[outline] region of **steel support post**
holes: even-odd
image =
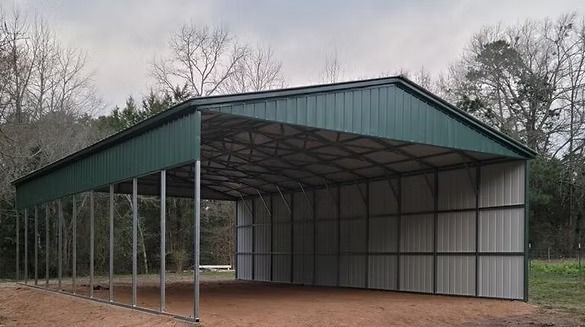
[[[337,218],[337,254],[336,252],[337,260],[337,264],[336,285],[340,286],[341,261],[341,203],[340,205],[341,199],[341,189],[340,185],[337,185],[337,198],[336,202]]]
[[[312,220],[313,224],[313,260],[312,279],[313,285],[317,285],[317,240],[318,232],[317,225],[316,218],[317,220],[316,213],[316,197],[317,191],[313,190],[312,212],[313,218]]]
[[[77,283],[76,285],[77,271],[77,200],[74,194],[72,197],[72,256],[72,290],[73,294],[76,294],[76,289]]]
[[[137,199],[138,195],[138,183],[137,178],[133,178],[133,185],[132,208],[132,306],[136,308],[137,300],[137,238],[138,216],[138,203]]]
[[[20,280],[20,218],[18,212],[18,210],[15,211],[16,227],[16,281],[19,282]]]
[[[160,244],[160,308],[160,312],[164,312],[166,309],[166,171],[162,169],[160,176]]]
[[[200,245],[200,202],[201,198],[200,185],[200,162],[198,159],[195,163],[194,194],[194,233],[194,256],[193,279],[194,292],[193,311],[193,318],[198,323],[200,315],[199,300],[200,296],[199,291],[199,267]]]
[[[255,223],[256,219],[255,215],[256,211],[256,204],[255,206],[256,201],[252,198],[251,202],[252,210],[251,208],[252,218],[252,256],[251,261],[252,265],[251,270],[251,274],[252,280],[256,280],[255,268],[256,254],[256,227],[257,227]]]
[[[294,193],[290,193],[290,205],[289,209],[290,219],[290,270],[290,283],[293,284],[294,282],[294,262],[295,264],[294,255],[295,254],[294,247],[294,236],[295,238],[294,231]]]
[[[402,177],[397,177],[397,194],[395,194],[397,203],[397,212],[398,216],[397,227],[397,242],[396,247],[397,251],[396,262],[396,290],[401,290],[401,281],[400,277],[401,267],[401,236],[402,232],[401,228],[402,224]]]
[[[524,253],[524,278],[523,297],[524,301],[528,301],[529,295],[529,281],[528,283],[529,274],[529,235],[529,175],[530,171],[529,166],[529,162],[525,160],[524,164],[525,168],[524,193]]]
[[[479,218],[480,214],[479,205],[480,186],[481,178],[481,167],[479,164],[476,168],[475,185],[474,187],[475,191],[475,252],[475,288],[474,292],[475,296],[479,296],[479,254],[478,256],[479,250]]]
[[[92,190],[90,193],[90,253],[90,270],[89,291],[89,295],[92,299],[94,295],[94,260],[95,238],[95,202],[94,193]]]
[[[366,252],[365,269],[365,288],[369,288],[369,277],[370,255],[370,249],[369,245],[370,241],[370,186],[369,181],[366,181],[365,188],[366,188],[365,193],[366,201],[365,199],[366,219],[366,225],[365,230],[366,228],[365,247]]]
[[[24,208],[24,281],[26,285],[28,282],[28,210]]]
[[[273,202],[273,196],[271,195],[269,199],[270,199],[270,209],[272,209],[268,212],[270,216],[269,220],[270,222],[270,274],[269,276],[271,282],[274,280],[274,227],[275,229],[274,221],[274,217],[273,213],[274,209]]]
[[[63,259],[63,234],[62,236],[63,230],[63,214],[62,201],[60,198],[57,203],[58,207],[58,289],[61,290],[62,286],[62,275],[63,271],[62,267]]]
[[[438,223],[438,212],[439,208],[438,203],[438,195],[439,179],[438,170],[434,170],[434,184],[433,193],[434,201],[433,199],[434,204],[433,225],[433,294],[437,294],[437,271],[438,259],[437,255],[438,235],[438,231],[437,227]]]
[[[36,205],[34,208],[34,285],[38,285],[38,242],[39,238],[38,229],[38,208]]]
[[[114,301],[113,294],[114,296],[113,289],[114,267],[114,204],[114,185],[111,184],[109,187],[109,301],[112,302]]]
[[[47,203],[45,206],[45,284],[48,289],[49,283],[49,265],[50,251],[49,246],[50,248],[50,243],[49,239],[50,237],[49,216],[49,206]]]
[[[238,256],[239,248],[239,235],[238,237],[239,227],[238,218],[239,216],[238,201],[234,201],[235,205],[235,219],[234,238],[235,242],[234,251],[234,262],[233,260],[234,266],[235,280],[239,280],[238,273],[238,264],[239,254]]]

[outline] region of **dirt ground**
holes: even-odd
[[[234,281],[208,281],[201,284],[201,318],[203,326],[430,326],[579,326],[578,322],[554,312],[545,311],[527,303],[512,301],[424,295],[367,290],[275,285]],[[0,290],[0,326],[181,326],[186,325],[172,318],[154,315],[27,287],[5,284]],[[192,306],[192,286],[185,283],[174,283],[167,286],[167,310],[174,313],[190,314]],[[159,308],[158,288],[151,286],[142,286],[138,293],[140,307]],[[115,292],[117,301],[126,302],[130,299],[131,291],[129,285],[116,285]],[[97,297],[106,298],[108,290],[95,290]]]

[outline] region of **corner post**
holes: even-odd
[[[95,241],[95,202],[94,193],[92,190],[90,193],[90,263],[89,261],[90,267],[90,275],[89,288],[90,288],[89,292],[90,298],[94,298],[94,253],[95,245],[94,247]]]
[[[47,289],[49,285],[49,260],[50,252],[49,248],[50,244],[49,237],[50,239],[49,215],[49,206],[47,203],[45,206],[45,285]]]
[[[28,284],[28,210],[24,208],[24,280],[25,284]]]
[[[19,282],[20,280],[20,219],[19,215],[18,210],[15,211],[16,227],[16,281]]]
[[[113,296],[114,258],[114,185],[110,183],[109,190],[109,302],[113,302],[114,299]]]
[[[200,314],[199,301],[200,296],[199,281],[199,267],[200,245],[200,202],[201,198],[200,185],[200,162],[198,159],[195,163],[194,194],[194,256],[193,279],[194,292],[193,311],[193,318],[198,323]]]
[[[77,226],[76,228],[77,222],[77,202],[74,194],[72,197],[72,235],[73,233],[72,242],[72,290],[73,294],[76,294],[76,289],[77,255]]]
[[[166,309],[166,170],[162,170],[160,174],[160,242],[160,308],[160,312],[164,312]]]
[[[38,228],[38,208],[36,205],[34,208],[34,235],[35,233],[34,240],[34,285],[38,285],[38,243],[39,239]]]
[[[137,178],[133,178],[132,183],[133,187],[132,206],[132,306],[136,308],[137,300],[137,238],[138,216],[138,203],[137,198],[138,194],[138,185]]]
[[[60,198],[57,203],[58,209],[58,289],[61,290],[62,286],[62,275],[63,271],[62,267],[63,259],[63,234],[62,236],[63,230],[63,218],[62,201]]]

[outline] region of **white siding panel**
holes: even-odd
[[[434,175],[430,174],[423,175],[411,176],[402,178],[402,212],[406,213],[426,211],[430,211],[434,209],[433,194],[430,187],[434,187]]]
[[[272,256],[273,262],[273,281],[278,282],[290,282],[290,273],[291,265],[290,267],[291,262],[290,255],[281,254],[277,254]]]
[[[369,261],[369,276],[368,280],[369,284],[368,288],[390,290],[396,290],[397,286],[397,255],[371,255]]]
[[[516,209],[505,209],[489,210],[480,212],[479,227],[479,252],[523,252],[524,246],[524,208],[518,208]]]
[[[318,255],[316,258],[316,285],[325,286],[336,286],[337,282],[337,255]]]
[[[433,230],[433,214],[425,214],[423,215],[411,215],[402,217],[401,226],[401,252],[426,252],[433,251],[433,239],[434,235]]]
[[[404,255],[400,257],[400,290],[419,292],[432,292],[433,286],[433,256],[411,255],[412,256]]]
[[[475,212],[453,212],[451,213],[442,213],[438,215],[437,226],[437,252],[475,252]]]
[[[344,186],[340,188],[340,216],[342,219],[346,218],[350,218],[365,217],[367,214],[365,199],[367,193],[365,184],[358,184],[356,185]]]
[[[485,207],[506,205],[523,204],[525,195],[524,194],[525,181],[524,170],[524,162],[515,162],[500,164],[489,165],[481,168],[480,197],[480,206]]]
[[[398,191],[398,185],[397,180],[394,179],[390,181],[388,180],[373,182],[370,183],[369,201],[370,203],[370,213],[372,216],[393,214],[397,213],[397,207],[398,209],[396,198],[389,184],[391,182],[393,183],[394,189]]]
[[[366,244],[366,220],[351,220],[345,221],[341,220],[340,232],[341,240],[340,244],[341,252],[358,252],[362,253],[367,251]]]
[[[524,258],[519,256],[518,257],[508,256],[484,256],[479,258],[479,296],[515,299],[522,299],[524,282],[523,273],[524,265],[523,267]]]
[[[255,256],[254,268],[255,276],[254,280],[259,281],[270,281],[271,265],[271,255],[257,254]]]
[[[237,271],[238,279],[245,280],[251,280],[252,278],[252,255],[246,254],[239,254],[238,257],[237,267]]]
[[[239,227],[237,231],[238,235],[238,252],[252,252],[252,233],[253,227],[251,226],[247,226],[245,227]]]
[[[273,236],[274,238],[273,243],[273,247],[274,252],[291,252],[291,232],[290,234],[291,225],[287,223],[281,223],[273,225]]]
[[[475,208],[475,182],[476,168],[471,168],[467,169],[463,169],[439,172],[439,192],[438,196],[439,204],[439,210],[463,209],[470,208]]]
[[[475,256],[437,256],[437,293],[445,294],[464,295],[475,295]]]
[[[332,254],[337,253],[338,249],[338,240],[337,221],[317,221],[317,232],[316,243],[317,247],[316,249],[318,254]]]
[[[252,224],[252,201],[250,200],[244,200],[246,201],[239,200],[241,201],[237,201],[237,213],[238,211],[237,223],[239,226]]]
[[[398,226],[399,217],[395,216],[393,217],[387,217],[371,218],[370,222],[369,252],[373,253],[378,252],[397,252]]]
[[[366,255],[342,255],[340,258],[340,286],[349,287],[365,287],[365,281]]]

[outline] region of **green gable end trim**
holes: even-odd
[[[17,208],[24,208],[54,200],[69,195],[87,191],[131,178],[146,175],[167,168],[199,160],[200,152],[200,129],[201,113],[196,111],[173,120],[102,150],[74,160],[52,171],[44,173],[35,178],[16,184],[17,198]]]
[[[201,105],[197,109],[276,122],[324,129],[442,147],[466,151],[474,151],[500,155],[512,158],[527,159],[533,156],[529,149],[510,143],[486,127],[478,128],[478,122],[456,112],[452,109],[436,103],[431,99],[426,99],[404,85],[398,84],[381,85],[320,93],[228,103]]]

